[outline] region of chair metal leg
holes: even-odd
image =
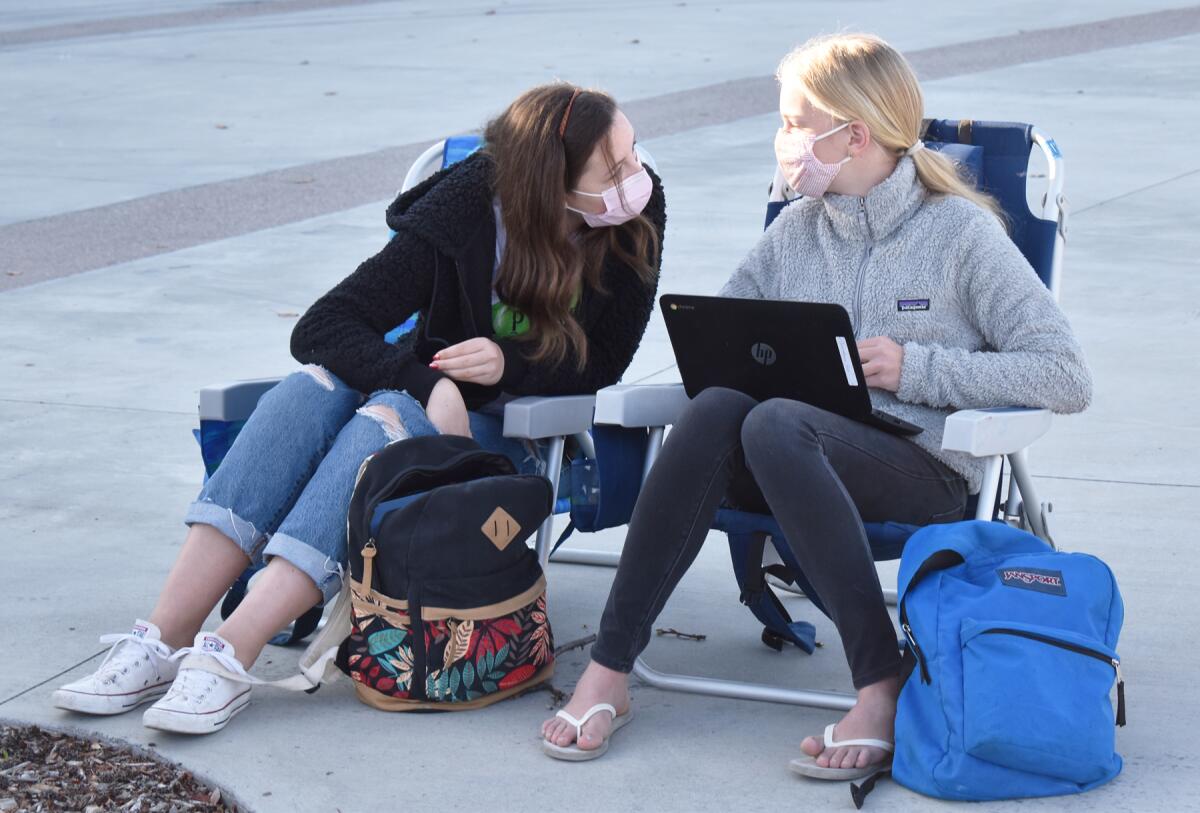
[[[615,568],[619,566],[620,552],[589,549],[576,549],[565,546],[554,553],[550,559],[550,562]]]
[[[997,455],[986,459],[986,464],[979,496],[975,519],[983,521],[994,520],[995,498],[999,484],[1003,460],[1002,456]]]
[[[659,456],[665,435],[665,427],[651,427],[649,431],[647,446],[647,452],[642,474],[642,482],[644,483],[651,469]]]
[[[546,462],[546,475],[552,485],[552,506],[557,502],[565,441],[564,437],[558,436],[549,439]],[[536,538],[535,549],[540,563],[544,568],[547,563],[549,554],[552,544],[554,515],[553,510],[539,528]]]
[[[1051,542],[1047,529],[1043,520],[1041,504],[1038,500],[1027,464],[1027,450],[1021,450],[1008,456],[1013,479],[1017,482],[1020,493],[1026,519],[1033,533],[1047,542]]]
[[[570,548],[564,546],[549,560],[558,563],[563,563],[617,568],[620,560],[620,552]],[[646,459],[643,471],[643,482],[659,453],[665,433],[664,427],[652,427],[649,432]],[[595,457],[593,450],[589,456]],[[583,450],[588,454],[586,445]],[[589,444],[592,439],[587,438]]]
[[[595,460],[597,455],[595,449],[594,442],[590,434],[586,432],[577,433],[573,436],[581,451],[584,457]]]
[[[789,704],[845,711],[853,707],[856,699],[854,695],[832,692],[797,690],[761,684],[659,672],[648,666],[642,658],[637,658],[631,673],[653,688],[726,698]]]
[[[786,584],[770,576],[766,577],[771,586],[799,597],[807,597],[804,591],[800,588],[792,584]],[[896,606],[898,602],[898,593],[896,589],[882,588],[885,604],[892,606]]]

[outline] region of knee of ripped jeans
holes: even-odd
[[[321,366],[313,364],[304,364],[297,373],[307,375],[315,381],[324,389],[328,391],[334,391],[337,381],[333,374]]]
[[[372,402],[358,409],[356,413],[375,421],[382,429],[389,442],[393,442],[409,438],[410,434],[395,409],[385,404]]]

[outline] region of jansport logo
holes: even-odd
[[[1029,568],[1010,568],[997,571],[1003,585],[1011,587],[1035,591],[1053,595],[1066,596],[1065,584],[1061,571],[1054,571]]]

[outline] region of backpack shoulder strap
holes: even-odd
[[[810,655],[815,649],[815,626],[806,621],[794,621],[772,588],[766,583],[765,578],[770,569],[762,567],[766,541],[766,534],[731,534],[729,539],[735,574],[741,587],[740,601],[764,624],[763,642],[777,651],[781,650],[783,641],[788,640]],[[787,572],[787,576],[794,580],[794,574]]]
[[[343,581],[342,589],[335,601],[328,619],[299,661],[299,673],[288,678],[272,681],[266,681],[250,676],[236,674],[226,669],[212,659],[191,655],[183,660],[181,666],[208,671],[235,681],[293,691],[315,692],[321,685],[336,678],[340,673],[336,663],[336,658],[341,641],[351,633],[349,583],[348,579]]]

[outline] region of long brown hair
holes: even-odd
[[[556,83],[527,90],[484,129],[484,150],[495,162],[495,192],[498,197],[507,238],[496,281],[497,296],[530,319],[530,330],[521,337],[535,344],[530,358],[538,362],[559,363],[573,349],[578,368],[586,366],[588,351],[586,336],[572,313],[572,307],[583,294],[584,284],[602,294],[603,262],[608,253],[627,264],[647,286],[657,277],[658,231],[642,214],[619,226],[583,230],[575,240],[564,231],[567,191],[575,188],[593,151],[599,146],[610,170],[617,168],[608,136],[618,108],[612,97],[600,91],[579,89],[567,83]]]

